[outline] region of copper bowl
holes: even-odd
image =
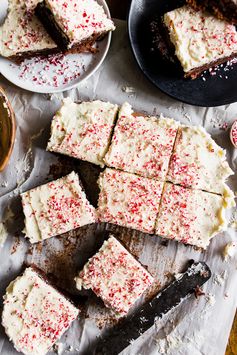
[[[12,107],[8,99],[4,90],[0,87],[0,171],[3,171],[7,164],[11,155],[14,144],[15,138],[15,115],[13,111]]]

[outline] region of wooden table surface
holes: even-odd
[[[107,0],[107,3],[110,9],[112,17],[122,19],[126,19],[128,8],[130,1],[131,0]],[[237,312],[236,314],[229,340],[225,355],[237,355]],[[218,355],[220,354],[215,354]]]

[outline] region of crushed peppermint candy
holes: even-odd
[[[39,86],[50,86],[56,88],[66,85],[78,79],[85,72],[86,68],[84,57],[85,56],[81,55],[78,60],[78,56],[71,54],[66,55],[62,54],[57,54],[53,55],[50,55],[46,57],[41,56],[30,59],[31,60],[26,59],[18,66],[12,63],[9,65],[16,70],[17,70],[19,79],[23,79],[24,80],[35,84]],[[92,56],[91,54],[87,54],[88,56]]]
[[[237,62],[237,58],[233,58],[233,59],[227,61],[225,64],[217,65],[208,69],[209,70],[205,70],[201,76],[202,80],[205,81],[207,80],[208,76],[217,76],[221,79],[228,79],[229,77],[228,75],[230,71],[231,71],[237,67],[233,64],[236,64]]]

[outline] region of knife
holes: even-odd
[[[117,355],[127,347],[136,339],[151,327],[154,325],[154,322],[161,318],[170,311],[176,307],[185,299],[191,295],[211,277],[211,271],[205,262],[194,262],[190,260],[188,269],[183,273],[179,274],[175,281],[172,282],[160,292],[149,302],[142,306],[137,312],[120,323],[108,332],[108,334],[101,338],[92,353],[94,355]]]

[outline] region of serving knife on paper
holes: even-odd
[[[93,352],[93,355],[116,355],[123,351],[127,347],[135,340],[151,327],[154,325],[155,321],[162,318],[163,316],[176,307],[185,299],[197,291],[211,276],[211,271],[205,262],[196,262],[190,261],[189,266],[185,272],[178,275],[178,277],[159,293],[149,302],[145,304],[136,312],[113,328],[104,336],[100,338]]]

